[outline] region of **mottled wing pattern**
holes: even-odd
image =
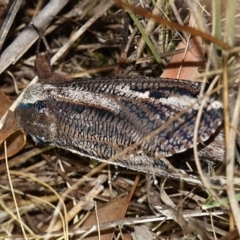
[[[26,92],[23,100],[18,107],[17,114],[23,128],[37,141],[49,143],[68,150],[103,161],[110,158],[133,144],[137,143],[157,129],[162,129],[148,141],[144,141],[136,148],[128,152],[130,156],[118,160],[125,161],[124,166],[135,160],[143,164],[150,159],[155,161],[162,156],[167,157],[193,147],[193,135],[196,119],[201,101],[199,101],[200,83],[169,79],[162,79],[134,77],[117,77],[115,78],[80,79],[70,82],[55,84],[37,84],[30,86]],[[198,135],[198,143],[206,141],[216,130],[222,121],[222,104],[211,95],[207,100],[202,113]]]

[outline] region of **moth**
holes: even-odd
[[[140,171],[170,171],[166,159],[191,150],[194,144],[193,137],[196,119],[202,100],[200,96],[201,83],[174,79],[126,76],[118,76],[98,78],[89,78],[70,80],[52,72],[44,56],[39,54],[36,61],[36,68],[39,78],[39,82],[28,87],[25,92],[23,97],[16,110],[16,115],[22,128],[33,138],[36,143],[50,144],[77,154],[105,162],[112,158],[115,159],[110,163]],[[201,115],[196,144],[203,145],[215,134],[222,122],[223,106],[216,96],[208,96]]]

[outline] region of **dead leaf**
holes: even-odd
[[[185,53],[177,54],[173,56],[169,63],[167,67],[164,71],[161,76],[163,78],[175,78],[187,80],[191,80],[191,81],[195,78],[196,78],[199,73],[199,69],[205,67],[204,51],[203,50],[201,37],[192,37],[190,40],[189,44],[190,50]],[[186,43],[182,41],[178,46],[176,50],[179,49],[187,48],[188,47]],[[192,16],[189,23],[193,22]]]
[[[8,111],[7,115],[6,115],[4,123],[1,129],[0,130],[0,160],[4,159],[5,158],[3,142],[6,140],[7,144],[7,151],[8,157],[10,157],[14,155],[21,150],[24,146],[26,142],[26,137],[24,133],[20,130],[20,127],[14,113],[13,112],[8,110],[11,104],[11,101],[6,97],[4,93],[0,91],[0,103],[1,101],[0,110],[0,118]]]
[[[125,196],[121,198],[116,199],[103,206],[103,207],[98,209],[97,212],[99,223],[101,223],[120,220],[124,218],[125,215],[128,208],[129,203],[131,199],[136,187],[139,180],[139,176],[137,176],[135,180],[135,183],[130,193]],[[96,217],[96,213],[92,212],[89,217],[82,226],[91,226],[97,224]],[[109,229],[102,232],[101,233],[101,240],[111,240],[113,236],[114,232],[114,229]],[[95,234],[92,236],[85,237],[84,239],[89,240],[97,240],[99,239],[97,233],[93,233]]]

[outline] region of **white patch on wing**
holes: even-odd
[[[44,85],[45,89],[49,91],[52,97],[57,100],[62,101],[69,101],[69,102],[78,104],[81,103],[91,106],[99,106],[99,104],[102,108],[110,110],[112,112],[116,113],[116,114],[120,112],[121,108],[121,106],[114,101],[115,100],[108,97],[107,97],[102,94],[93,93],[85,91],[80,90],[77,88],[73,90],[71,87],[67,87],[57,88],[55,86],[51,85]]]
[[[171,96],[167,98],[160,98],[159,101],[164,104],[173,106],[177,108],[182,109],[186,108],[193,104],[193,109],[196,110],[199,108],[199,104],[197,103],[195,98],[192,98],[185,95],[181,95],[183,96]]]
[[[208,107],[207,110],[216,109],[222,109],[223,107],[222,103],[219,101],[216,100],[212,102],[211,103]]]
[[[116,90],[122,92],[120,93],[124,93],[122,94],[127,97],[138,98],[149,98],[149,91],[146,91],[142,93],[143,92],[139,92],[130,90],[130,89],[129,85],[125,85],[124,87],[120,85],[119,87],[117,84],[116,89]]]

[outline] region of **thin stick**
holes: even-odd
[[[32,27],[30,23],[22,32],[1,55],[0,62],[0,75],[7,68],[12,64],[13,64],[20,59],[25,52],[33,45],[38,38],[38,34],[34,31],[32,31]],[[53,18],[53,17],[57,15],[68,2],[70,0],[51,0],[41,11],[33,20],[35,25],[42,31],[49,25]]]
[[[2,47],[2,46],[5,40],[10,28],[17,13],[22,3],[22,0],[14,0],[12,3],[11,7],[10,7],[6,17],[5,18],[0,30],[0,52]]]

